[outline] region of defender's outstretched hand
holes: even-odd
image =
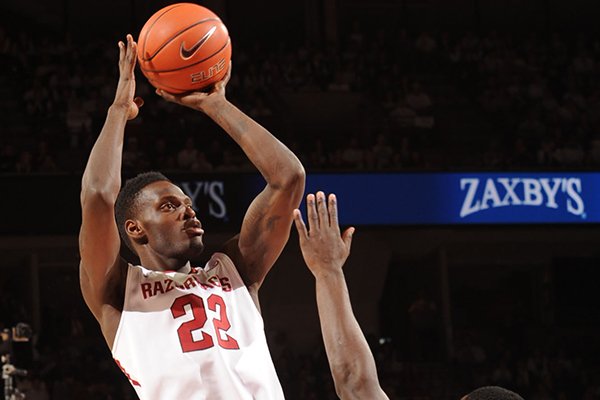
[[[181,94],[173,94],[157,88],[156,93],[163,98],[168,101],[182,105],[200,111],[205,112],[209,106],[216,102],[225,98],[225,88],[231,76],[232,65],[230,61],[227,73],[223,79],[216,83],[209,92],[198,91]]]
[[[326,203],[325,193],[319,191],[316,195],[310,194],[306,197],[309,229],[304,225],[299,209],[294,210],[294,221],[298,231],[301,250],[305,261],[315,278],[317,305],[324,343],[337,394],[343,400],[360,400],[364,399],[383,400],[389,399],[379,385],[375,362],[367,342],[353,313],[346,283],[342,268],[349,254],[354,231],[353,227],[347,229],[341,235],[338,222],[337,201],[335,194],[330,194]]]
[[[294,220],[299,236],[300,245],[304,260],[315,277],[319,274],[341,270],[350,252],[352,237],[355,230],[353,227],[346,229],[342,235],[338,223],[337,200],[335,194],[330,194],[326,203],[325,193],[319,191],[316,195],[308,194],[306,200],[307,206],[308,230],[298,209],[294,210]]]
[[[137,44],[133,39],[132,35],[128,34],[126,38],[126,44],[121,41],[117,42],[120,50],[119,61],[120,76],[114,100],[114,105],[128,108],[127,119],[132,120],[138,115],[139,109],[144,103],[140,97],[135,97],[135,76],[134,71],[137,58]]]

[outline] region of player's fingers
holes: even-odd
[[[338,214],[337,205],[337,198],[335,194],[330,194],[328,199],[329,201],[328,207],[329,221],[330,226],[335,229],[339,232]]]
[[[319,217],[316,209],[315,200],[315,194],[308,194],[306,202],[307,204],[307,213],[309,225],[309,232],[311,233],[319,229]]]
[[[131,35],[129,34],[127,34],[126,39],[126,45],[127,55],[131,56],[131,51],[133,44],[133,39]]]
[[[316,196],[317,208],[320,226],[321,227],[329,227],[329,217],[328,215],[324,192],[318,191]]]
[[[302,218],[301,212],[298,208],[293,211],[293,215],[295,226],[298,232],[301,244],[308,236],[308,232],[305,224]]]
[[[346,246],[348,251],[350,251],[352,240],[353,235],[355,231],[355,227],[351,227],[347,229],[343,232],[342,239]]]
[[[135,55],[137,49],[137,45],[133,39],[132,35],[131,34],[127,34],[126,39],[126,53],[130,61],[132,55]]]
[[[230,61],[226,75],[219,81],[214,85],[214,91],[218,92],[219,91],[224,90],[224,89],[228,82],[230,78],[231,74],[231,63]]]
[[[137,45],[134,41],[131,45],[129,52],[129,59],[132,69],[134,68],[137,60]]]
[[[124,59],[126,52],[125,46],[123,42],[121,41],[118,42],[119,52],[119,63],[122,63]]]
[[[163,98],[168,101],[176,103],[179,103],[179,96],[174,95],[165,91],[161,89],[156,89],[156,93]]]
[[[232,62],[230,59],[227,72],[223,80],[225,86],[227,84],[230,79],[232,71]]]

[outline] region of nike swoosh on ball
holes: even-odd
[[[190,48],[188,49],[185,48],[185,42],[181,42],[180,53],[181,57],[185,60],[187,60],[191,58],[208,39],[212,36],[215,31],[217,27],[213,26],[203,37]]]

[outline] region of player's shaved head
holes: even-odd
[[[524,400],[521,396],[509,390],[496,386],[486,386],[477,389],[462,398],[461,400]]]
[[[150,184],[159,181],[171,181],[165,176],[159,172],[152,171],[139,174],[135,177],[127,180],[125,184],[121,189],[116,200],[115,207],[115,217],[119,233],[123,241],[129,249],[136,253],[130,240],[125,230],[125,221],[134,217],[136,210],[137,203],[136,201],[141,191]]]

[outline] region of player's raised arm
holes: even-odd
[[[257,289],[281,252],[289,237],[292,220],[292,211],[299,205],[304,191],[305,175],[303,166],[295,155],[266,129],[245,114],[227,100],[225,96],[225,87],[231,74],[231,66],[226,77],[215,85],[211,93],[196,92],[184,95],[173,95],[159,90],[157,93],[166,99],[192,108],[204,112],[226,131],[229,135],[242,149],[251,162],[255,165],[267,182],[265,189],[255,198],[247,211],[239,235],[226,246],[226,251],[234,261],[247,286]]]
[[[342,268],[349,254],[354,228],[349,228],[341,235],[337,215],[336,195],[330,195],[327,206],[324,192],[318,192],[316,196],[312,194],[307,195],[307,212],[309,228],[305,226],[299,210],[294,211],[295,224],[298,231],[301,250],[305,261],[316,280],[316,293],[318,310],[325,347],[337,394],[342,399],[370,399],[379,400],[388,398],[381,388],[378,379],[375,362],[367,342],[353,313],[346,283]]]
[[[121,167],[124,131],[127,120],[135,118],[142,103],[140,98],[134,100],[135,86],[134,70],[136,61],[136,44],[131,36],[127,35],[127,43],[119,42],[119,64],[120,76],[113,104],[109,108],[103,128],[90,154],[83,176],[80,198],[82,210],[82,223],[79,236],[80,260],[80,280],[83,296],[94,315],[102,325],[104,306],[114,300],[107,297],[107,286],[118,266],[122,261],[119,255],[120,241],[114,215],[114,206],[121,184]]]

